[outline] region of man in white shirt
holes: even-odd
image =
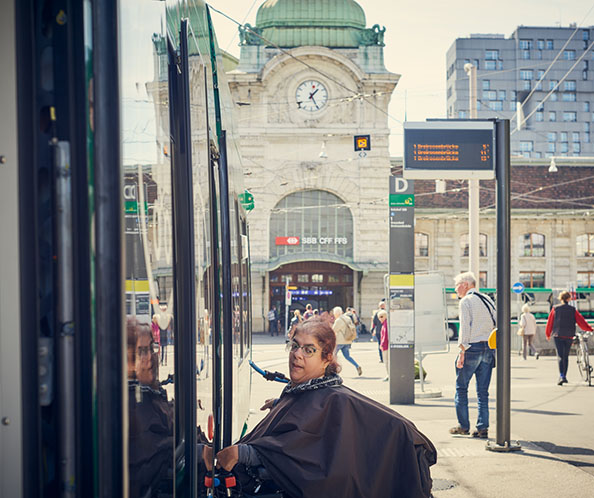
[[[488,390],[495,361],[494,351],[489,348],[488,343],[489,336],[496,323],[496,312],[494,302],[488,297],[478,292],[474,275],[470,272],[465,272],[455,277],[455,289],[460,299],[459,310],[460,326],[458,344],[460,350],[456,364],[456,390],[455,401],[458,426],[451,428],[450,433],[456,435],[465,435],[469,434],[470,425],[468,411],[468,386],[473,374],[476,378],[478,405],[478,416],[476,429],[471,435],[475,437],[487,438],[489,423],[488,400]]]

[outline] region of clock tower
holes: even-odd
[[[388,270],[388,180],[390,168],[388,104],[400,76],[385,69],[383,58],[385,28],[376,24],[368,29],[363,9],[354,0],[268,0],[259,7],[255,26],[246,25],[240,28],[241,52],[238,66],[228,74],[233,99],[236,103],[237,128],[243,152],[245,183],[254,196],[255,208],[249,215],[250,230],[254,331],[264,330],[266,312],[274,305],[285,311],[285,282],[292,290],[291,310],[304,308],[308,303],[322,312],[336,306],[354,306],[365,322],[384,294],[383,276]],[[371,150],[354,152],[355,136],[369,135]]]

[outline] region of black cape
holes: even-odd
[[[288,497],[341,497],[385,498],[390,497],[429,497],[431,492],[431,481],[429,466],[436,462],[436,450],[432,443],[408,420],[392,410],[344,386],[339,386],[282,395],[278,403],[264,419],[239,442],[248,444],[255,448],[263,465],[276,483]]]

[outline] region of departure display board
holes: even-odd
[[[436,121],[432,122],[404,122],[404,162],[403,177],[413,179],[491,179],[495,177],[494,167],[495,129],[494,121]]]

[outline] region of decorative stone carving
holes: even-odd
[[[248,22],[244,25],[239,27],[240,45],[262,45],[263,43],[261,36],[262,34],[262,28],[252,27]]]
[[[380,28],[379,24],[375,24],[371,28],[360,31],[360,38],[359,43],[363,46],[369,46],[374,45],[385,46],[384,39],[385,27]]]

